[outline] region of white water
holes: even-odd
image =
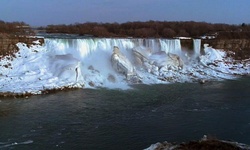
[[[193,42],[194,48],[194,52],[196,56],[200,56],[201,44],[201,39],[194,39]]]
[[[123,50],[130,50],[137,47],[145,47],[150,49],[153,51],[164,51],[177,54],[181,52],[181,44],[179,39],[126,39],[120,39],[100,38],[93,38],[89,39],[46,39],[45,42],[46,48],[53,51],[57,54],[66,54],[70,53],[74,55],[78,58],[81,59],[95,51],[99,50],[103,51],[112,52],[113,48],[113,46],[116,46]]]
[[[142,83],[147,84],[182,82],[196,82],[200,80],[211,80],[230,79],[235,78],[235,74],[243,75],[244,74],[249,74],[249,63],[242,64],[233,62],[232,58],[226,58],[224,52],[208,47],[204,47],[205,55],[200,56],[200,51],[201,47],[200,40],[194,40],[194,54],[198,57],[193,57],[186,54],[181,49],[181,43],[179,39],[122,39],[100,38],[90,38],[88,39],[45,39],[45,43],[43,46],[35,45],[29,48],[24,44],[21,43],[17,44],[20,50],[16,55],[16,57],[12,60],[7,57],[1,60],[0,65],[0,92],[24,93],[26,92],[35,94],[39,94],[43,90],[66,87],[77,87],[92,88],[98,87],[121,88],[128,88],[128,83],[123,75],[118,73],[112,68],[111,57],[114,45],[119,47],[120,51],[127,57],[134,66],[137,74],[140,78]],[[145,68],[140,66],[136,66],[135,61],[135,57],[132,51],[134,49],[146,52],[149,56],[156,52],[163,51],[179,55],[184,62],[183,69],[164,67],[159,67],[149,64],[151,69]],[[3,67],[8,64],[10,67]],[[111,76],[114,80],[110,81]],[[159,59],[165,59],[160,56]]]
[[[166,51],[168,53],[180,54],[181,52],[181,44],[179,39],[167,40],[169,39],[164,39],[160,40],[160,48],[161,46],[160,50],[162,51]]]

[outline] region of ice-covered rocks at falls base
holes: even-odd
[[[111,60],[112,66],[116,71],[125,75],[128,80],[131,76],[135,75],[134,67],[133,67],[131,62],[120,52],[119,48],[115,46],[113,50],[113,55],[112,53]]]
[[[141,50],[140,48],[138,49],[133,49],[134,57],[135,55],[135,60],[137,65],[141,66],[148,71],[148,72],[158,76],[164,71],[172,69],[172,70],[176,70],[176,71],[183,68],[183,62],[181,58],[178,55],[170,53],[166,53],[165,51],[160,51],[153,53],[150,52],[150,50]]]
[[[111,57],[111,61],[113,69],[119,73],[123,74],[126,78],[128,82],[135,83],[140,83],[140,80],[136,73],[135,69],[131,62],[129,61],[125,55],[121,53],[118,47],[114,46],[113,53]]]
[[[117,88],[129,88],[129,85],[138,83],[149,84],[185,82],[195,82],[237,78],[241,75],[246,75],[250,73],[250,60],[245,60],[237,61],[230,57],[228,57],[226,51],[214,49],[206,45],[201,49],[200,40],[195,40],[193,54],[189,51],[181,50],[180,39],[119,39],[97,38],[89,38],[87,39],[45,39],[45,42],[42,46],[35,43],[30,48],[21,42],[17,44],[19,50],[14,57],[8,56],[3,57],[0,62],[0,93],[4,93],[25,94],[25,93],[38,94],[45,90],[68,88],[94,88],[98,87]]]

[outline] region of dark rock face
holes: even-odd
[[[193,43],[193,39],[181,39],[181,48],[184,50],[193,50],[194,48]]]
[[[182,144],[177,148],[175,149],[178,150],[202,150],[200,149],[205,150],[213,150],[211,149],[217,150],[215,149],[224,150],[241,150],[241,148],[235,145],[228,143],[217,140],[207,140],[205,141],[191,141],[187,143],[183,144]]]
[[[159,142],[150,146],[149,148],[145,149],[146,150],[249,150],[249,146],[245,144],[236,142],[220,140],[212,137],[207,137],[205,134],[204,137],[200,140],[186,142],[180,143],[182,144],[170,143],[166,141],[162,143],[159,143]]]

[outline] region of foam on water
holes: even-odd
[[[4,148],[13,147],[17,145],[22,145],[31,144],[34,142],[31,140],[26,140],[28,141],[20,142],[6,143],[1,143],[0,141],[0,148]]]

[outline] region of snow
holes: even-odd
[[[2,67],[0,67],[1,74],[0,81],[1,82],[0,89],[0,93],[8,92],[20,94],[29,93],[36,94],[40,94],[44,90],[59,88],[62,86],[76,86],[77,81],[75,73],[74,67],[78,67],[79,63],[76,59],[72,58],[72,56],[68,55],[60,56],[66,58],[62,58],[58,55],[51,56],[49,51],[42,46],[36,45],[31,46],[33,47],[27,48],[26,44],[18,43],[17,46],[19,47],[20,51],[15,54],[15,58],[11,61],[6,57],[2,59],[0,63]],[[3,64],[11,64],[7,67],[3,67]]]
[[[208,45],[204,45],[204,55],[200,55],[200,40],[193,41],[195,45],[194,54],[188,54],[181,50],[180,39],[175,39],[171,40],[161,39],[94,39],[45,39],[45,44],[41,46],[38,40],[30,47],[22,43],[17,44],[20,50],[14,54],[15,57],[6,56],[0,60],[0,93],[7,93],[24,94],[28,93],[35,94],[41,94],[43,90],[60,89],[65,87],[74,88],[93,88],[102,87],[127,89],[131,83],[121,74],[117,72],[112,68],[111,57],[114,46],[117,46],[134,67],[137,75],[143,84],[175,83],[176,82],[198,82],[202,80],[208,81],[213,80],[234,79],[241,75],[246,75],[250,73],[250,65],[249,61],[236,61],[231,58],[226,57],[226,52],[208,47]],[[165,55],[171,53],[179,56],[183,62],[183,68],[176,68],[169,66],[157,66],[150,62],[144,66],[140,66],[135,63],[134,48],[146,59],[160,63],[166,61]]]
[[[188,39],[193,39],[190,37],[174,37],[178,39],[183,39],[187,40]]]

